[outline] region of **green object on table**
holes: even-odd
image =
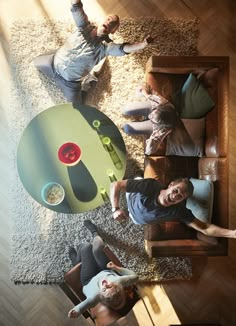
[[[109,137],[103,137],[102,140],[103,144],[106,145],[110,145],[111,141]]]
[[[94,120],[93,123],[93,125],[95,128],[99,128],[101,123],[100,122],[99,120]]]
[[[112,169],[117,180],[121,180],[124,176],[126,165],[126,151],[124,142],[118,129],[114,123],[103,113],[95,108],[87,106],[81,106],[75,107],[70,103],[50,107],[32,119],[22,134],[18,147],[17,154],[17,167],[20,178],[25,188],[34,199],[46,207],[55,211],[65,213],[78,213],[87,211],[96,208],[104,203],[104,198],[99,191],[100,184],[104,186],[105,193],[109,194],[111,180],[107,174],[108,169]],[[58,150],[63,143],[72,142],[76,144],[81,148],[82,154],[82,159],[77,165],[68,167],[61,163],[58,158]],[[46,204],[41,197],[41,190],[45,184],[52,181],[57,182],[62,185],[65,191],[65,198],[62,203],[56,206],[50,206]],[[108,150],[101,141],[100,137],[97,131],[94,127],[93,121],[100,121],[99,132],[110,139],[115,153],[119,160],[120,164],[117,168]]]

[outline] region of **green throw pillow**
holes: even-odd
[[[180,117],[187,119],[196,119],[204,117],[214,106],[215,104],[210,96],[207,91],[192,73],[191,73],[182,88],[181,93],[181,108]]]
[[[211,222],[213,205],[214,189],[213,181],[191,178],[190,179],[194,187],[193,195],[187,199],[186,203],[186,207],[191,210],[194,216],[200,220],[204,222],[209,223]]]

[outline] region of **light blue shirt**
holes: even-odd
[[[54,57],[54,67],[57,73],[65,79],[69,81],[81,81],[93,68],[96,65],[105,57],[110,55],[113,56],[121,56],[125,55],[123,48],[124,43],[118,44],[111,42],[107,43],[97,36],[94,32],[94,26],[88,21],[88,17],[84,12],[82,3],[79,5],[74,5],[71,9],[77,28],[69,37],[61,48],[58,49]]]
[[[127,287],[137,282],[138,278],[138,275],[134,272],[128,269],[124,268],[120,268],[119,271],[120,276],[113,270],[106,270],[102,271],[92,278],[83,288],[83,293],[85,294],[86,298],[86,299],[76,306],[74,307],[74,311],[75,310],[81,314],[88,309],[96,305],[100,300],[99,293],[100,295],[100,282],[105,279],[105,280],[119,284],[120,284],[124,287]]]

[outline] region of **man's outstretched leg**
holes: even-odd
[[[34,60],[34,64],[35,66],[40,72],[53,79],[58,87],[62,92],[68,102],[77,103],[81,104],[82,102],[81,91],[81,82],[77,81],[68,81],[63,78],[55,72],[54,67],[54,56],[56,51],[54,51],[47,54],[37,56]]]
[[[53,65],[54,56],[56,51],[53,51],[46,54],[37,56],[34,60],[34,64],[37,69],[44,74],[51,78],[54,78],[55,76]]]

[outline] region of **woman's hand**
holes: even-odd
[[[71,0],[71,4],[73,5],[77,5],[82,1],[80,0]]]
[[[80,313],[73,309],[71,309],[68,314],[68,317],[71,318],[78,318],[80,314]]]

